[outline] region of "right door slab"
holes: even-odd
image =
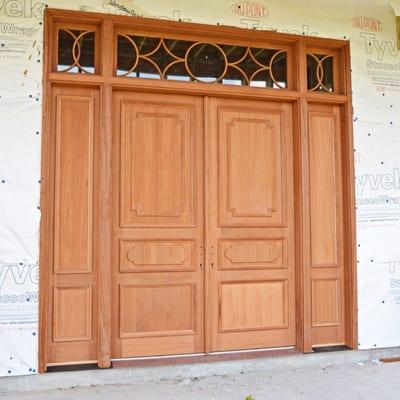
[[[207,352],[289,346],[295,345],[295,274],[293,161],[293,129],[291,104],[261,101],[233,100],[210,98],[206,100],[206,180],[206,235],[209,265],[206,282],[207,288]]]

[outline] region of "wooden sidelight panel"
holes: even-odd
[[[193,353],[204,352],[204,298],[203,221],[204,217],[203,188],[203,114],[202,99],[198,97],[122,92],[114,92],[114,188],[113,277],[112,356],[117,358],[136,356]]]
[[[215,351],[295,345],[295,283],[294,244],[292,110],[291,104],[262,101],[229,100],[210,98],[208,102],[207,139],[206,165],[208,169],[207,181],[207,226],[209,270],[208,275],[208,332],[209,336],[208,351]]]
[[[75,361],[87,362],[97,359],[97,339],[96,284],[97,264],[95,248],[97,244],[95,215],[97,211],[97,203],[94,196],[97,186],[97,178],[98,174],[96,170],[99,126],[99,93],[97,89],[57,86],[52,88],[51,146],[54,150],[51,163],[54,167],[51,180],[54,186],[53,220],[54,226],[54,243],[53,262],[50,278],[50,290],[48,332],[49,343],[48,352],[48,364]]]
[[[345,344],[345,327],[344,319],[345,311],[343,235],[343,217],[341,147],[341,107],[336,105],[329,105],[309,104],[308,108],[309,130],[310,182],[311,244],[311,287],[312,309],[312,342],[313,346]]]

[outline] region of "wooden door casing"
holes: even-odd
[[[112,358],[136,356],[194,353],[204,352],[204,281],[203,240],[204,236],[203,167],[203,114],[201,98],[188,96],[176,96],[117,91],[113,93],[114,124],[114,190],[113,245],[113,308],[112,331]]]
[[[227,273],[235,281],[241,273],[245,283],[250,276],[263,282],[275,272],[292,271],[296,284],[295,292],[288,287],[296,299],[296,341],[290,340],[301,351],[310,352],[314,346],[343,343],[352,348],[357,348],[357,324],[354,187],[350,61],[349,43],[345,41],[259,31],[249,32],[239,28],[178,22],[52,9],[45,11],[44,86],[41,199],[40,280],[40,356],[39,371],[45,371],[48,366],[69,363],[97,362],[101,368],[111,366],[111,358],[119,354],[130,354],[142,343],[143,354],[151,354],[151,342],[156,337],[130,337],[137,321],[127,318],[123,336],[116,325],[120,299],[116,292],[119,284],[126,284],[122,291],[126,310],[135,302],[141,307],[150,306],[139,302],[144,298],[160,301],[170,289],[175,299],[192,296],[191,286],[201,278],[190,266],[200,265],[204,252],[205,284],[204,294],[207,313],[214,311],[215,277]],[[180,212],[191,200],[188,192],[183,197],[171,196],[161,207],[162,214],[170,210],[167,220],[176,226],[165,226],[161,214],[153,215],[159,204],[145,193],[133,193],[132,202],[121,219],[119,213],[119,171],[115,170],[115,161],[120,159],[120,154],[111,154],[119,138],[115,131],[117,103],[115,98],[124,94],[140,104],[144,98],[163,99],[197,99],[199,107],[203,97],[283,104],[293,112],[293,128],[295,185],[293,210],[295,215],[296,274],[289,267],[290,259],[280,255],[291,242],[289,237],[277,236],[283,229],[279,222],[285,215],[266,216],[274,207],[265,191],[252,191],[268,199],[257,206],[257,216],[249,217],[249,198],[233,191],[234,199],[210,208],[202,205],[208,234],[193,229],[190,213]],[[184,40],[266,46],[288,49],[287,90],[121,77],[116,75],[116,38],[119,32],[161,37],[166,36]],[[70,242],[57,240],[57,234],[71,236],[71,225],[64,224],[65,210],[55,210],[56,184],[70,186],[66,170],[56,179],[55,121],[57,93],[78,101],[68,106],[72,121],[66,124],[77,135],[93,130],[93,201],[91,205],[86,201],[90,194],[79,182],[88,176],[87,142],[71,153],[80,159],[72,160],[72,177],[82,167],[82,176],[77,176],[77,186],[71,193],[73,208],[80,202],[86,205],[75,214],[77,234]],[[57,29],[95,30],[95,74],[59,72],[57,68]],[[315,53],[316,48],[320,54],[334,54],[334,73],[335,89],[333,93],[307,90],[307,52]],[[186,334],[189,321],[175,318],[175,326],[185,339],[179,344],[175,335],[159,340],[161,354],[201,351],[201,336]],[[324,187],[317,176],[319,166],[328,164],[335,167],[335,183],[329,181],[328,190],[335,198],[336,212],[331,201],[324,206],[316,194]],[[262,297],[266,288],[263,283],[254,286],[251,282],[244,288],[228,284],[223,294],[235,306],[233,292],[267,302],[269,297]],[[321,230],[315,223],[324,210],[338,230],[335,238],[328,229],[322,246],[315,238]],[[243,232],[222,238],[223,251],[216,246],[212,235],[214,216],[221,213],[220,232]],[[205,320],[205,350],[210,351],[213,343],[214,315]],[[315,148],[331,148],[334,135],[336,153],[325,162],[313,153]],[[207,203],[214,201],[212,192],[220,190],[217,183],[211,187],[207,177],[205,187]],[[269,323],[267,314],[261,314],[249,322],[257,326]],[[92,222],[92,237],[86,236],[79,246],[73,245]],[[254,227],[242,227],[234,222],[239,218],[253,220]],[[205,249],[191,248],[197,238],[205,236]],[[284,284],[268,286],[269,294],[285,290]],[[183,174],[179,183],[170,177],[171,186],[184,185],[188,178]],[[157,330],[143,319],[140,331]],[[240,184],[251,191],[252,183],[243,175]],[[86,124],[91,106],[94,110],[92,128]],[[268,235],[262,224],[275,218]],[[210,177],[212,165],[207,162],[203,167],[206,176]],[[79,308],[77,317],[70,326],[71,311]],[[210,115],[209,107],[212,101],[205,100],[205,115]],[[84,123],[77,127],[72,127],[75,116]],[[147,228],[146,221],[154,217],[155,226]],[[265,161],[256,156],[260,168],[267,167]],[[75,258],[74,267],[68,267],[64,261]],[[227,256],[216,271],[222,251]],[[332,193],[334,185],[342,185],[341,192]],[[223,333],[231,334],[225,318]],[[143,179],[155,180],[151,170]],[[328,250],[321,259],[321,248],[326,245]],[[322,128],[325,132],[321,143],[318,133]],[[71,142],[66,148],[74,149],[79,144]],[[208,132],[205,136],[206,149],[211,136]],[[267,185],[272,183],[272,175],[266,175]],[[146,202],[145,208],[136,207],[141,200]],[[173,287],[162,290],[167,280]],[[176,164],[169,164],[171,171],[178,170]],[[205,131],[209,130],[211,124],[205,120]],[[61,203],[70,202],[63,193]],[[143,143],[152,140],[151,136],[141,139]],[[125,175],[125,180],[142,177]],[[155,271],[159,265],[166,274]],[[193,250],[193,259],[185,256]],[[325,114],[326,118],[315,117],[319,113]],[[254,336],[248,346],[255,346]],[[53,330],[59,340],[53,341]],[[243,261],[252,266],[247,270]],[[94,220],[88,221],[89,211]],[[317,206],[313,213],[311,202]]]
[[[292,117],[291,104],[287,103],[217,99],[209,97],[207,108],[208,112],[206,136],[207,192],[206,206],[207,210],[207,245],[209,260],[207,276],[208,288],[208,351],[216,351],[287,346],[295,345],[295,284],[294,239]]]

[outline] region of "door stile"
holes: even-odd
[[[213,349],[212,339],[213,333],[217,328],[214,321],[218,318],[217,309],[214,305],[218,300],[218,295],[217,291],[213,290],[215,278],[215,259],[214,259],[217,242],[217,235],[214,221],[218,218],[218,201],[217,180],[218,168],[217,161],[218,157],[217,152],[217,136],[213,129],[217,122],[213,108],[215,105],[215,99],[206,95],[204,107],[205,142],[204,146],[205,150],[205,175],[206,179],[205,192],[205,227],[206,249],[206,269],[205,274],[206,290],[205,294],[206,308],[207,312],[205,321],[206,325],[205,329],[206,337],[205,353],[211,353]]]
[[[210,297],[211,293],[210,289],[211,257],[210,252],[213,240],[210,229],[211,229],[211,213],[213,209],[211,206],[211,194],[210,192],[213,169],[211,164],[213,159],[212,154],[210,131],[210,123],[209,119],[210,113],[210,96],[203,96],[203,108],[204,118],[203,116],[204,132],[204,184],[204,242],[204,297],[204,338],[205,342],[204,347],[204,351],[207,355],[211,350],[211,334],[212,330],[210,317],[211,311],[211,301]]]

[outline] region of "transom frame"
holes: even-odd
[[[124,85],[141,85],[136,78],[150,78],[160,80],[174,80],[179,86],[184,80],[187,91],[197,83],[218,83],[235,86],[237,91],[242,86],[251,86],[258,91],[286,91],[308,93],[316,92],[329,95],[348,95],[347,80],[340,73],[343,69],[349,42],[341,40],[324,39],[285,34],[267,31],[251,31],[238,28],[154,20],[136,17],[134,23],[127,25],[125,17],[105,16],[98,21],[90,17],[69,22],[67,17],[61,21],[54,19],[55,27],[50,50],[52,54],[51,72],[61,75],[79,73],[100,77],[104,77],[104,70],[113,77],[114,82],[120,81]],[[207,61],[207,54],[197,63],[190,59],[191,53],[199,53],[206,45],[220,55],[221,65],[216,65],[221,72],[207,75],[207,71],[202,71],[201,63]],[[85,54],[83,39],[93,32],[94,44],[93,67],[81,64],[81,59]],[[61,51],[67,55],[68,49],[59,49],[62,44],[58,38],[63,30],[74,39],[70,47],[72,63],[62,66]],[[119,58],[130,56],[119,50],[121,38],[130,45],[132,62],[129,68],[119,69]],[[151,51],[141,54],[135,38],[158,41],[157,46]],[[167,40],[176,43],[191,42],[184,56],[175,54],[167,44]],[[163,68],[152,58],[161,48],[171,61]],[[234,60],[230,60],[226,48],[232,51],[244,50],[242,56]],[[270,58],[262,63],[255,53],[255,49],[259,52],[270,52]],[[112,31],[112,44],[109,39],[106,46],[104,32],[106,20],[108,24],[108,31]],[[157,57],[164,63],[166,57]],[[249,69],[245,64],[254,63]],[[148,66],[139,68],[144,62]],[[197,74],[192,70],[194,64]],[[72,75],[67,79],[75,79]]]

